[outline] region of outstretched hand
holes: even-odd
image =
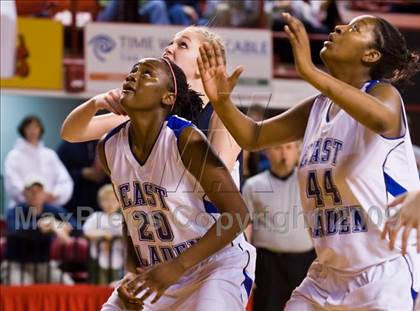
[[[212,103],[215,104],[222,102],[228,99],[240,76],[243,71],[243,67],[240,66],[236,68],[231,76],[227,74],[224,60],[221,49],[217,42],[214,41],[210,43],[205,42],[199,49],[200,54],[197,60],[199,70],[204,88],[207,96]]]
[[[410,233],[413,229],[417,231],[417,252],[420,252],[420,190],[417,191],[409,192],[403,194],[390,203],[388,207],[391,208],[401,205],[400,210],[393,216],[388,219],[382,232],[381,239],[385,239],[388,234],[389,238],[389,243],[390,249],[393,249],[399,232],[403,228],[402,239],[402,253],[405,254],[407,247]]]
[[[284,20],[287,24],[284,28],[287,35],[293,51],[294,57],[295,66],[296,70],[301,77],[305,79],[308,75],[315,67],[312,61],[311,54],[309,38],[306,30],[302,22],[288,13],[282,13]]]

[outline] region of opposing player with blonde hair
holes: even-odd
[[[231,173],[239,189],[240,171],[239,157],[241,149],[228,132],[218,117],[213,111],[213,107],[205,94],[196,60],[199,54],[199,46],[204,42],[217,42],[221,51],[224,63],[226,63],[226,53],[222,39],[208,28],[200,26],[190,26],[177,33],[165,49],[162,56],[177,64],[184,72],[191,89],[200,94],[204,104],[185,107],[180,111],[176,111],[178,115],[191,121],[201,130],[205,133],[212,147],[220,157]],[[128,119],[120,103],[121,89],[115,89],[94,97],[72,111],[63,123],[61,135],[63,139],[72,142],[88,141],[101,138],[107,132]],[[94,116],[101,108],[112,112],[104,115]]]

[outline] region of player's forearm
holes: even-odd
[[[182,267],[186,270],[190,268],[219,251],[234,240],[247,226],[249,222],[249,215],[244,206],[235,212],[224,213],[219,217],[217,221],[197,243],[176,258]]]
[[[72,142],[78,142],[88,140],[91,138],[95,139],[90,136],[85,134],[88,130],[93,118],[98,110],[97,106],[95,104],[95,100],[92,98],[82,104],[74,109],[66,118],[63,123],[61,130],[61,137],[65,140]]]
[[[235,140],[243,149],[249,150],[253,150],[257,148],[256,144],[258,135],[258,123],[249,118],[240,111],[234,104],[231,99],[218,103],[214,103],[214,108],[217,114],[222,121],[224,125]]]

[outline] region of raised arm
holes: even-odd
[[[304,26],[300,21],[289,14],[282,14],[288,24],[285,29],[292,47],[294,56],[296,70],[301,76],[305,80],[311,84],[323,94],[329,98],[337,105],[344,110],[357,121],[376,133],[391,137],[398,136],[401,128],[401,100],[398,92],[391,84],[380,83],[367,93],[316,68],[312,61],[308,36]]]
[[[245,115],[234,105],[231,98],[231,94],[242,71],[242,67],[238,67],[230,77],[227,75],[220,48],[217,44],[204,43],[200,48],[200,55],[197,61],[204,87],[207,95],[212,103],[216,113],[232,136],[241,147],[247,150],[257,150],[296,140],[303,138],[308,118],[314,97],[309,98],[300,103],[282,114],[264,121],[256,122]]]
[[[103,135],[123,122],[127,120],[124,112],[119,104],[120,91],[117,88],[106,93],[100,94],[95,96],[74,109],[67,117],[64,121],[61,130],[61,137],[65,140],[71,142],[79,142],[100,139]],[[111,113],[95,116],[97,112],[102,109],[105,109],[111,111]]]

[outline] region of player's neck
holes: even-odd
[[[130,126],[130,133],[132,140],[132,144],[136,146],[146,150],[150,147],[151,148],[160,132],[160,130],[166,118],[165,114],[158,113],[155,111],[146,111],[134,116],[130,116],[131,123]]]
[[[361,88],[365,82],[371,79],[367,68],[357,68],[351,64],[334,64],[334,66],[328,66],[328,70],[332,76],[344,82],[357,88]]]

